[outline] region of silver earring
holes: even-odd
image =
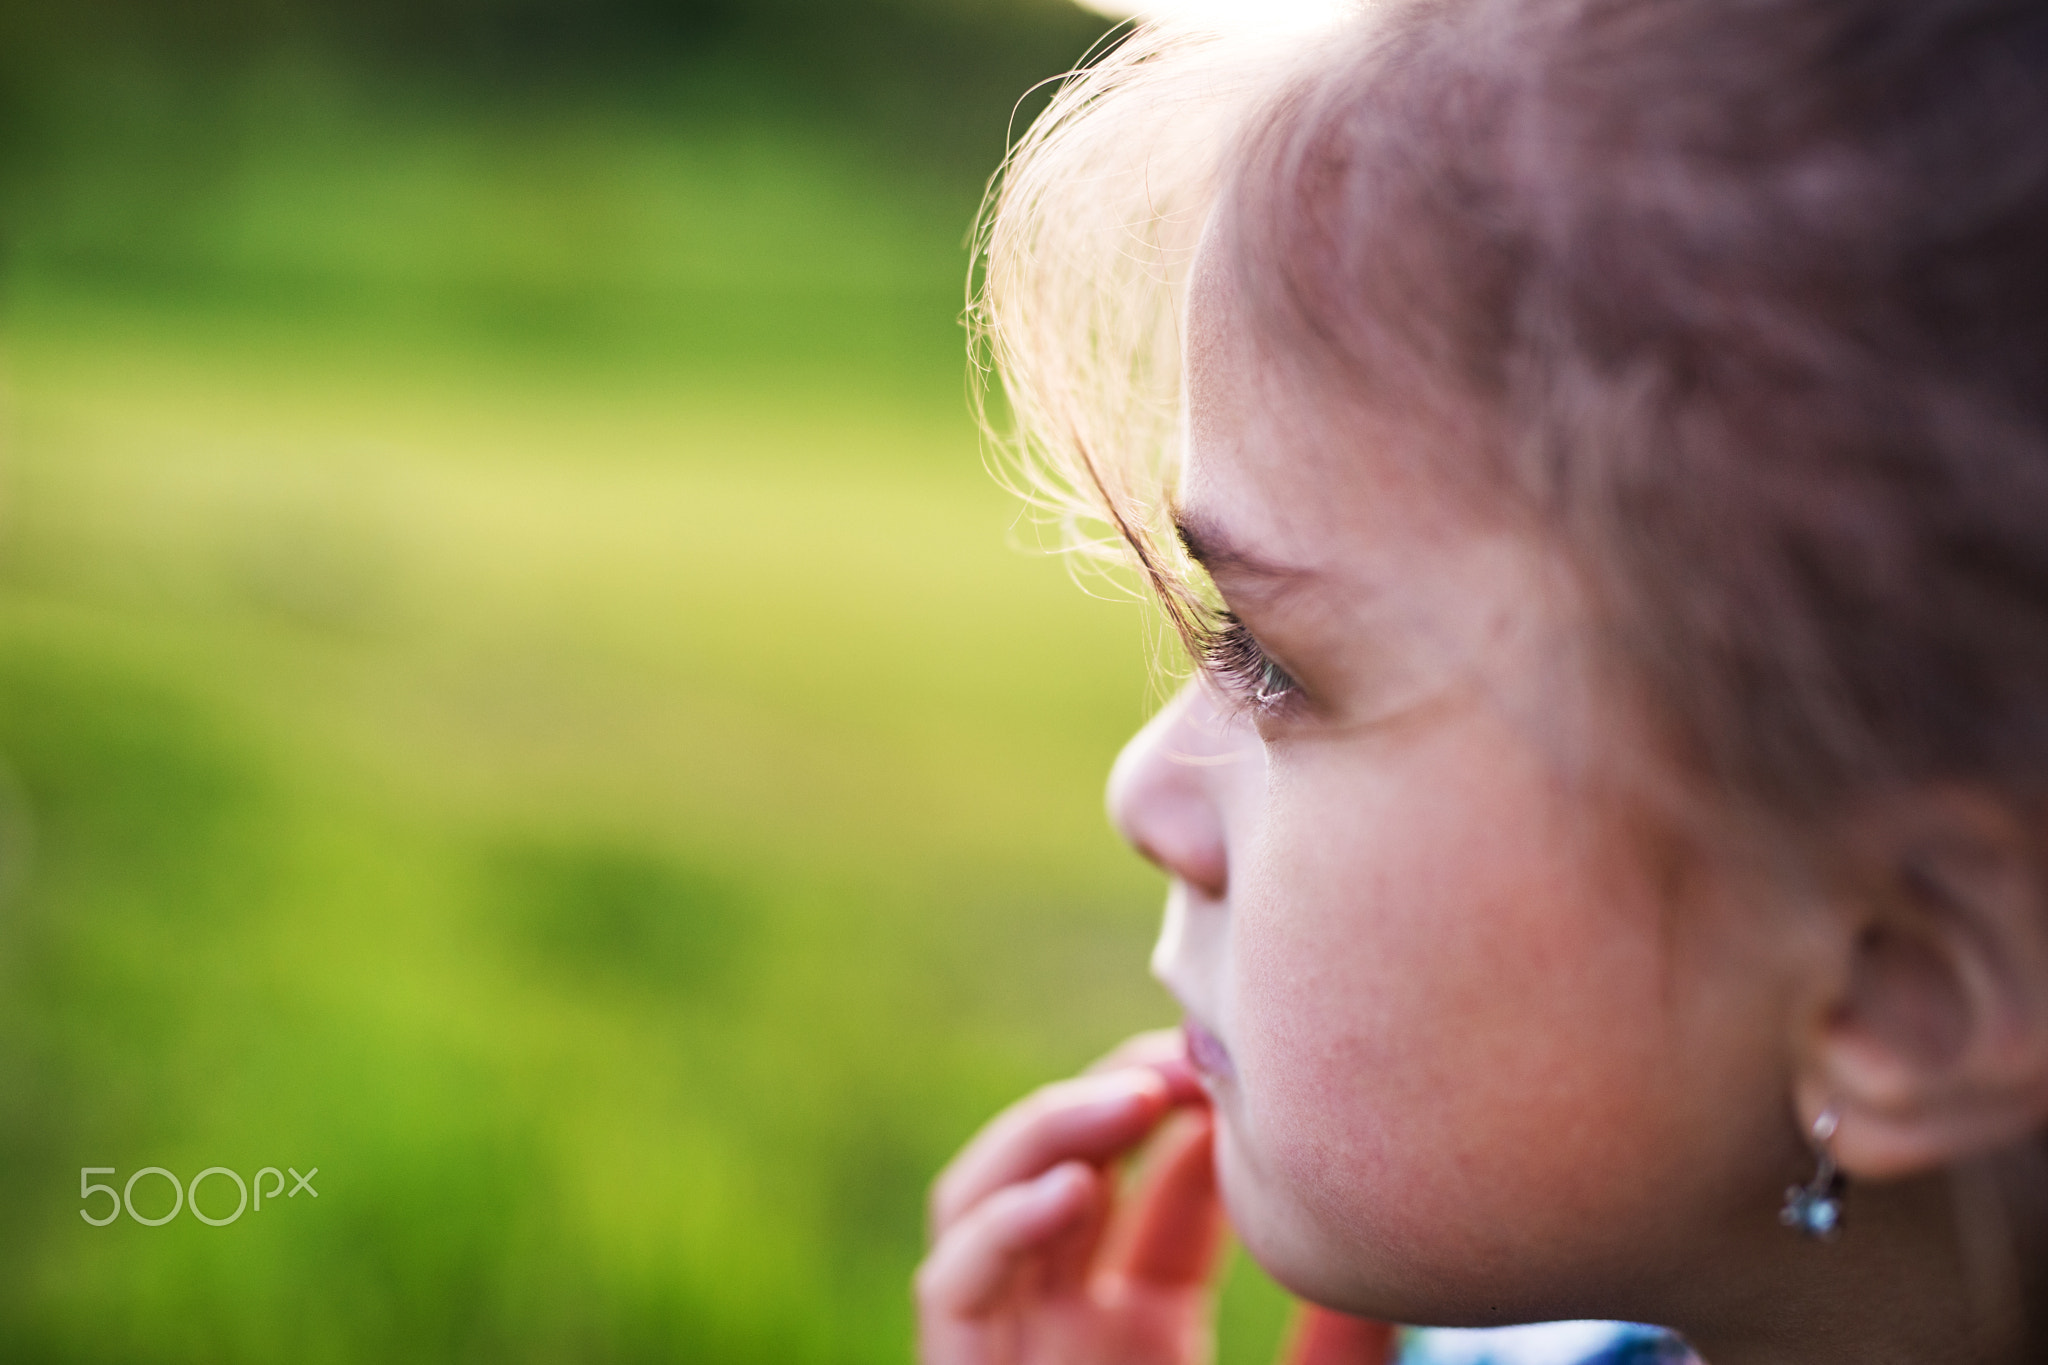
[[[1831,1241],[1839,1235],[1841,1224],[1841,1199],[1845,1182],[1832,1154],[1831,1143],[1839,1123],[1839,1112],[1832,1104],[1815,1119],[1811,1135],[1818,1159],[1818,1170],[1807,1184],[1788,1187],[1780,1216],[1781,1223],[1814,1240]]]

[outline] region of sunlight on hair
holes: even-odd
[[[1138,22],[1060,86],[1047,108],[1018,140],[982,209],[976,233],[976,268],[967,316],[979,381],[973,388],[996,477],[1035,509],[1077,566],[1095,568],[1104,587],[1155,599],[1181,642],[1194,646],[1206,620],[1200,576],[1179,545],[1172,523],[1181,437],[1181,314],[1188,271],[1242,131],[1303,60],[1302,28],[1276,16],[1333,27],[1366,4],[1289,0],[1264,10],[1212,0],[1191,0]]]
[[[1249,28],[1300,28],[1321,26],[1357,7],[1357,0],[1076,0],[1085,8],[1115,19],[1164,20],[1185,26],[1226,30]]]

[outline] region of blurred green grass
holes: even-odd
[[[1171,1012],[1142,970],[1160,889],[1107,832],[1098,797],[1107,762],[1150,703],[1139,609],[1079,593],[983,472],[963,402],[957,304],[970,193],[889,165],[830,127],[752,111],[680,123],[589,103],[490,119],[426,99],[371,99],[300,77],[252,97],[227,154],[152,170],[161,146],[107,147],[28,220],[4,285],[5,452],[0,481],[0,1088],[0,1357],[44,1361],[902,1361],[924,1184],[993,1109]],[[71,1182],[78,1167],[319,1166],[319,1200],[278,1201],[226,1228],[83,1224]],[[1223,1359],[1261,1359],[1280,1312],[1276,1294],[1244,1270],[1233,1277]]]

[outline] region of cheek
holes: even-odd
[[[1555,787],[1537,759],[1508,746],[1449,741],[1386,763],[1347,763],[1334,747],[1274,763],[1265,839],[1233,885],[1231,1036],[1242,1084],[1237,1183],[1288,1203],[1295,1237],[1372,1259],[1520,1267],[1588,1219],[1608,1218],[1658,1178],[1642,1167],[1671,1045],[1664,1012],[1665,944],[1655,898],[1610,867],[1584,809]]]

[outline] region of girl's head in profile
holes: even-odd
[[[1140,570],[1201,670],[1124,753],[1110,785],[1114,821],[1172,880],[1155,970],[1187,1011],[1187,1050],[1211,1109],[1222,1205],[1253,1256],[1303,1298],[1359,1317],[1451,1326],[1612,1317],[1674,1326],[1710,1361],[2034,1359],[2048,1339],[2048,292],[2048,9],[2035,0],[1380,0],[1318,30],[1139,32],[1066,87],[1021,145],[991,205],[978,314],[1032,494]],[[1002,1319],[1002,1360],[1186,1359],[1119,1346],[1098,1356],[1059,1293],[1109,1314],[1175,1245],[1201,1242],[1201,1138],[1183,1141],[1138,1232],[1102,1240],[1117,1193],[1100,1168],[1186,1095],[1171,1061],[1100,1076],[999,1120],[940,1184],[924,1296],[928,1358],[951,1361],[975,1318]]]

